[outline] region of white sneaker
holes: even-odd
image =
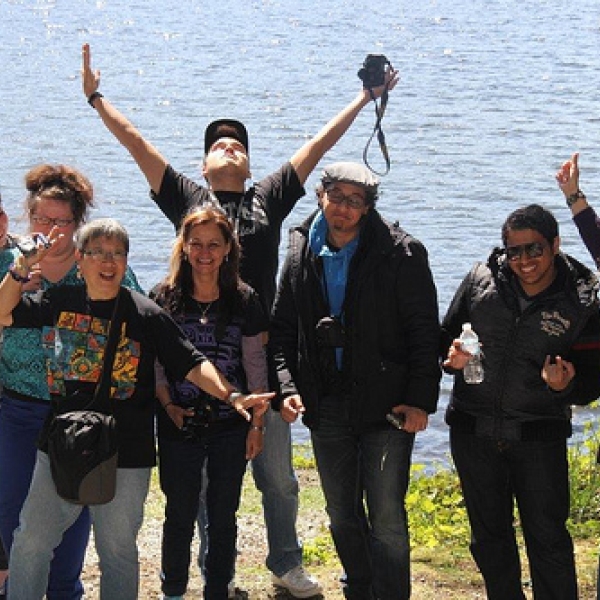
[[[272,573],[272,583],[279,587],[285,588],[293,597],[303,599],[312,597],[322,592],[322,588],[317,579],[311,576],[307,573],[301,564],[279,577]]]
[[[228,589],[227,587],[228,595],[228,599],[235,599],[236,597],[236,592],[235,581],[232,579],[228,584]]]

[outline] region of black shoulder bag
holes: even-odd
[[[118,454],[116,423],[112,410],[112,402],[110,395],[112,371],[123,319],[122,289],[117,296],[109,328],[101,375],[96,387],[92,400],[83,410],[73,411],[57,415],[53,418],[48,431],[48,452],[52,476],[59,496],[71,503],[83,505],[97,505],[109,503],[115,496]],[[100,405],[107,405],[112,413],[108,415],[91,409]]]

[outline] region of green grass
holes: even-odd
[[[450,582],[463,585],[467,583],[478,584],[481,580],[471,559],[468,547],[470,534],[470,529],[457,474],[453,469],[439,466],[432,472],[423,465],[414,464],[411,471],[411,481],[406,500],[409,521],[413,562],[416,568],[434,569],[438,576],[442,573]],[[600,466],[596,464],[596,453],[600,445],[600,433],[589,424],[586,429],[584,440],[569,447],[571,502],[571,514],[568,524],[575,543],[578,571],[582,592],[594,589],[598,559],[598,540],[600,532]],[[334,564],[337,558],[328,531],[324,530],[321,535],[305,545],[305,560],[307,565],[321,565]],[[301,505],[304,510],[322,510],[323,498],[318,488],[301,489]],[[314,463],[309,447],[304,446],[295,454],[301,458],[296,463],[297,468],[313,467]],[[517,518],[515,524],[520,545],[524,549],[521,529]],[[527,559],[523,550],[522,555],[523,566],[527,569]]]
[[[432,470],[416,463],[412,468],[410,485],[406,500],[411,538],[413,571],[425,578],[430,578],[455,588],[481,585],[481,579],[472,561],[468,548],[470,533],[468,520],[457,475],[453,469],[441,466]],[[579,579],[583,598],[594,589],[598,556],[598,539],[600,535],[600,468],[596,463],[596,451],[600,444],[600,436],[597,429],[587,426],[584,440],[569,448],[571,499],[571,514],[568,524],[575,543]],[[306,444],[294,446],[294,467],[303,473],[300,498],[299,524],[323,523],[324,501],[315,468],[315,463],[310,446]],[[309,538],[304,537],[304,559],[307,566],[323,572],[340,568],[327,526],[315,525]],[[254,485],[252,477],[247,475],[244,484],[241,513],[260,517],[262,510],[260,494]],[[146,517],[162,520],[164,501],[158,486],[156,470],[153,475],[151,491],[146,507]],[[519,523],[517,519],[515,523],[521,548],[524,547]],[[528,579],[526,554],[522,552],[525,579]]]

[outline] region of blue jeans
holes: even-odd
[[[269,410],[265,415],[266,429],[263,452],[252,461],[252,471],[256,486],[261,493],[269,549],[266,564],[270,571],[279,576],[302,564],[302,549],[297,536],[296,527],[299,486],[292,464],[292,445],[290,424],[284,421],[277,411]]]
[[[290,425],[283,420],[278,412],[269,409],[265,415],[266,430],[263,450],[259,456],[252,461],[252,471],[256,486],[262,494],[262,499],[269,551],[266,561],[267,568],[279,577],[302,564],[302,549],[296,533],[296,523],[298,511],[298,483],[292,465],[292,446]],[[198,515],[198,526],[201,541],[199,559],[201,569],[206,543],[203,531],[207,519],[205,512],[205,500],[201,497],[200,507]]]
[[[206,466],[207,548],[204,564],[205,587],[204,597],[211,600],[227,600],[227,586],[233,575],[235,560],[237,529],[236,513],[239,507],[242,485],[247,462],[245,457],[247,426],[241,423],[233,429],[208,431],[200,441],[159,439],[159,463],[161,487],[166,497],[165,520],[163,527],[162,556],[162,590],[165,595],[174,596],[183,595],[187,587],[195,522],[198,514],[203,471]]]
[[[455,431],[451,428],[450,440],[452,454],[460,480],[471,526],[471,552],[483,576],[489,600],[525,600],[521,582],[521,568],[514,526],[514,502],[516,498],[529,561],[534,598],[542,600],[576,600],[578,596],[573,547],[566,525],[569,514],[569,490],[566,440],[546,441],[500,441]]]
[[[357,600],[407,600],[410,596],[410,552],[406,511],[404,501],[408,486],[414,435],[389,427],[357,434],[351,428],[342,403],[327,399],[319,409],[319,426],[311,431],[312,443],[326,503],[332,537],[344,571],[344,593],[346,598]]]
[[[50,410],[50,405],[21,400],[3,394],[0,403],[0,494],[0,535],[7,554],[10,554],[13,541],[13,533],[19,525],[19,514],[27,496],[36,460],[36,442],[41,429]],[[80,578],[90,531],[90,516],[87,508],[66,532],[55,552],[50,567],[47,595],[48,600],[79,600],[83,594],[83,588]]]
[[[42,452],[38,452],[30,490],[22,510],[19,527],[15,532],[13,545],[9,560],[10,575],[9,596],[11,600],[41,600],[45,594],[52,555],[63,534],[77,519],[83,510],[81,506],[67,502],[58,496],[51,475],[48,456]],[[147,468],[118,469],[115,498],[108,504],[89,507],[93,524],[95,544],[101,571],[100,600],[137,600],[139,583],[139,564],[137,546],[137,535],[142,524],[144,503],[148,493],[151,469]]]

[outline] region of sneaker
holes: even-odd
[[[279,577],[272,573],[272,583],[277,586],[286,589],[293,597],[303,599],[312,597],[322,592],[322,588],[317,580],[306,572],[303,566],[299,565],[286,573]]]
[[[228,584],[228,589],[227,587],[228,595],[228,599],[235,599],[236,597],[236,592],[235,581],[232,579]]]

